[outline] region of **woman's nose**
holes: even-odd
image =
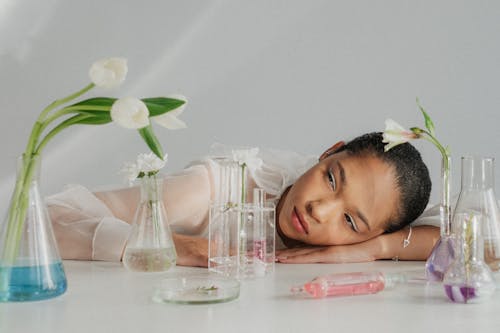
[[[342,204],[339,200],[333,199],[327,198],[329,199],[321,199],[308,202],[307,206],[307,210],[311,217],[312,217],[319,223],[323,224],[327,223],[331,223],[339,218],[343,211]]]

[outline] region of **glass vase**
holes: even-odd
[[[265,192],[261,189],[254,188],[251,192],[248,183],[247,168],[228,158],[216,158],[218,172],[214,180],[216,191],[214,199],[210,206],[209,221],[209,261],[208,266],[210,271],[230,277],[241,279],[249,279],[266,276],[274,271],[275,235],[275,209],[274,204],[265,200]]]
[[[210,206],[209,217],[209,234],[208,265],[209,271],[221,274],[230,277],[238,276],[239,269],[240,237],[240,229],[241,215],[238,208],[241,194],[241,181],[240,168],[237,162],[225,157],[214,158],[218,171],[214,176],[215,190],[214,199]]]
[[[450,194],[450,179],[451,157],[442,157],[441,174],[442,190],[440,208],[440,238],[434,247],[429,257],[426,262],[425,268],[427,279],[430,281],[442,281],[446,271],[454,259],[454,238],[451,232],[451,217]]]
[[[481,216],[481,225],[484,242],[484,259],[492,271],[499,271],[500,267],[500,213],[494,189],[494,159],[487,157],[462,157],[461,164],[461,189],[455,210],[455,214],[472,214]]]
[[[8,213],[0,234],[0,301],[30,301],[47,299],[63,294],[67,288],[67,282],[61,259],[58,250],[47,208],[40,194],[39,184],[40,164],[40,156],[24,156],[19,159],[15,189],[9,207]]]
[[[244,237],[240,237],[240,249],[239,278],[246,279],[250,279],[258,277],[263,277],[274,272],[275,254],[275,207],[273,203],[265,201],[265,195],[263,189],[255,189],[254,194],[255,199],[255,192],[261,192],[261,201],[254,200],[254,204],[247,204],[240,206],[240,217],[241,229],[244,230]]]
[[[136,211],[130,234],[124,251],[123,260],[123,264],[128,270],[138,272],[164,272],[175,266],[177,257],[175,247],[167,218],[162,196],[163,192],[163,180],[154,175],[150,176],[146,176],[140,178],[141,199]]]
[[[484,244],[481,234],[481,226],[484,222],[485,216],[480,213],[476,213],[472,211],[466,212],[462,211],[454,214],[453,224],[456,229],[460,229],[456,232],[457,235],[456,258],[445,273],[443,281],[445,292],[449,299],[454,302],[461,303],[477,303],[482,302],[490,298],[495,290],[495,283],[491,271],[484,261],[484,252],[483,248]]]

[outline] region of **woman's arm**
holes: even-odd
[[[183,266],[187,266],[208,267],[208,239],[200,237],[177,234],[173,233],[173,240],[175,244],[177,255],[177,265]]]
[[[364,242],[356,244],[321,247],[317,247],[299,248],[277,251],[277,258],[278,262],[287,263],[339,263],[364,262],[382,259],[417,260],[426,260],[430,254],[434,245],[439,238],[439,228],[431,226],[420,226],[412,228],[412,233],[409,244],[406,248],[402,246],[404,241],[408,236],[409,232],[409,227],[390,234],[384,234]]]
[[[63,191],[47,198],[48,207],[62,259],[94,260],[120,261],[140,195],[138,187],[126,188],[94,193],[82,186],[75,185],[69,187]],[[177,173],[166,176],[164,186],[164,199],[169,223],[172,228],[180,233],[193,235],[191,237],[176,235],[174,239],[179,255],[179,264],[202,266],[208,265],[202,260],[206,247],[206,241],[194,236],[201,236],[205,231],[207,223],[208,207],[212,193],[211,181],[207,168],[202,165],[196,165]]]
[[[384,234],[380,236],[382,247],[376,259],[390,259],[397,258],[400,260],[426,260],[429,256],[435,244],[438,240],[440,236],[440,232],[439,228],[432,226],[418,226],[412,228],[412,234],[409,240],[409,245],[405,248],[403,245],[404,240],[408,237],[409,227],[390,234]]]

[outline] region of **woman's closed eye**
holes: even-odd
[[[336,181],[334,173],[332,169],[330,168],[329,168],[327,173],[328,181],[332,189],[333,190],[335,191],[337,186],[336,185]]]
[[[357,227],[354,220],[349,214],[345,213],[344,215],[346,223],[348,224],[353,231],[358,232]]]
[[[330,186],[334,192],[337,188],[337,185],[335,175],[332,169],[330,168],[329,168],[327,173],[328,181],[330,185]],[[353,231],[358,232],[358,230],[355,222],[353,218],[347,213],[345,213],[344,216],[346,222]]]

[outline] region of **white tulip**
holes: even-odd
[[[139,154],[137,160],[137,164],[140,171],[144,173],[155,172],[156,172],[163,168],[167,162],[168,154],[165,154],[163,160],[159,158],[153,153],[148,153],[146,154]]]
[[[187,127],[186,123],[179,119],[178,120],[178,116],[182,114],[187,104],[187,98],[181,95],[172,95],[166,97],[182,100],[186,102],[179,107],[175,109],[158,116],[152,117],[152,119],[162,126],[168,129],[172,130],[185,128]]]
[[[119,99],[113,103],[112,107],[110,112],[112,120],[121,126],[126,128],[133,129],[139,129],[149,125],[149,111],[145,103],[138,99],[133,97],[127,97],[125,98]]]
[[[89,71],[89,75],[91,80],[96,86],[106,88],[112,88],[120,85],[125,79],[127,72],[128,72],[127,61],[125,58],[105,58],[97,61],[93,63]]]
[[[383,142],[388,144],[384,148],[385,152],[400,144],[405,143],[413,139],[420,138],[417,134],[411,131],[406,129],[393,120],[388,118],[385,122],[386,129],[383,134]]]

